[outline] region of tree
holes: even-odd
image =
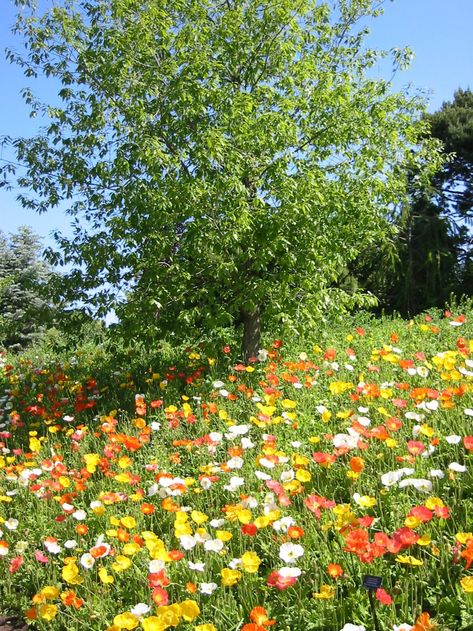
[[[459,90],[455,92],[453,101],[444,103],[438,112],[424,116],[429,125],[429,135],[441,141],[449,158],[434,175],[428,186],[415,179],[413,174],[409,177],[408,196],[393,215],[392,222],[397,231],[388,248],[383,244],[362,255],[352,267],[353,273],[363,286],[375,294],[384,309],[397,311],[403,315],[412,315],[432,307],[442,307],[454,295],[458,296],[471,295],[473,284],[473,254],[471,249],[472,239],[468,226],[473,219],[473,95],[470,90]]]
[[[354,304],[359,297],[332,286],[334,280],[363,247],[381,240],[386,224],[386,209],[404,193],[406,169],[436,163],[436,152],[418,141],[425,132],[422,103],[415,97],[391,92],[389,82],[370,77],[369,70],[385,52],[367,49],[363,22],[380,14],[382,1],[245,0],[63,0],[42,14],[30,6],[31,0],[15,0],[22,10],[15,30],[24,37],[27,54],[8,54],[31,77],[41,72],[60,81],[59,104],[45,107],[24,91],[33,111],[50,117],[42,133],[34,138],[12,140],[19,161],[26,166],[19,182],[31,192],[20,197],[23,205],[42,211],[67,199],[76,230],[72,239],[56,236],[61,249],[51,260],[74,267],[63,279],[67,297],[91,302],[103,313],[113,307],[131,334],[146,335],[168,330],[183,335],[191,330],[242,324],[244,356],[257,352],[262,322],[311,322],[346,302]],[[394,63],[402,67],[409,53],[393,50]]]
[[[431,307],[443,307],[458,289],[461,281],[462,266],[460,261],[465,230],[454,230],[448,218],[440,212],[438,207],[424,191],[411,191],[410,198],[403,207],[397,219],[397,233],[390,263],[384,257],[384,266],[380,268],[380,259],[371,261],[371,275],[364,276],[365,287],[377,295],[384,309],[397,312],[404,316],[412,316]]]
[[[439,206],[454,219],[469,222],[473,221],[473,91],[459,89],[454,94],[453,102],[444,102],[439,111],[427,116],[432,137],[441,140],[446,151],[450,154],[450,158],[436,174],[433,181],[436,188],[436,200]]]
[[[10,235],[9,239],[0,231],[0,345],[13,350],[21,350],[37,339],[54,322],[55,308],[52,302],[52,285],[53,273],[49,265],[41,257],[41,239],[29,228],[24,226],[19,228],[17,233]]]
[[[473,220],[473,92],[469,89],[465,90],[459,89],[454,93],[453,101],[444,103],[438,112],[428,116],[431,136],[442,142],[451,159],[436,174],[433,181],[435,188],[434,200],[444,217],[448,219],[460,245],[458,259],[460,270],[460,278],[454,293],[458,295],[471,295],[473,287],[473,257],[471,227]]]

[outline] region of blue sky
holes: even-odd
[[[452,99],[455,89],[473,87],[473,40],[471,29],[473,22],[473,0],[395,0],[386,2],[384,15],[373,22],[369,43],[375,48],[387,48],[409,46],[414,50],[415,58],[409,71],[403,73],[395,79],[394,87],[398,89],[410,84],[429,93],[429,111],[436,111],[444,101]],[[21,42],[9,32],[14,19],[14,8],[11,0],[0,0],[0,75],[2,90],[0,102],[0,136],[29,136],[38,129],[39,120],[29,118],[29,109],[23,104],[20,94],[22,87],[31,86],[40,97],[49,100],[54,99],[54,91],[49,82],[44,80],[36,82],[25,78],[19,68],[6,63],[3,51],[6,47],[21,48]],[[0,229],[6,232],[15,232],[19,225],[29,224],[43,239],[45,245],[52,245],[51,231],[58,228],[69,234],[69,218],[58,208],[41,215],[22,209],[16,199],[16,193],[0,189]],[[387,78],[390,69],[380,65],[377,70]],[[3,152],[3,158],[10,157]]]

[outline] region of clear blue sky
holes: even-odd
[[[436,111],[445,100],[451,100],[455,89],[473,87],[473,0],[396,0],[386,2],[384,15],[373,22],[369,43],[372,47],[387,48],[409,46],[415,51],[415,58],[410,70],[401,74],[395,81],[396,89],[411,84],[417,88],[429,91],[429,111]],[[11,0],[0,0],[0,76],[2,93],[0,100],[0,136],[29,136],[37,130],[39,121],[28,119],[29,109],[23,104],[20,94],[22,88],[31,85],[39,96],[47,100],[54,99],[54,91],[46,80],[36,82],[25,78],[18,67],[9,65],[5,60],[3,52],[4,47],[21,47],[21,42],[9,32],[14,19],[14,8]],[[49,234],[57,227],[68,234],[69,218],[60,210],[56,209],[40,216],[22,209],[16,199],[16,193],[0,189],[0,229],[7,233],[14,231],[22,224],[30,225],[44,240],[44,244],[53,244]],[[379,66],[379,72],[384,75],[388,69]]]

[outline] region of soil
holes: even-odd
[[[13,617],[8,617],[0,616],[0,631],[28,631],[29,627],[22,621],[17,618]]]

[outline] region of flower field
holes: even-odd
[[[384,631],[473,630],[473,330],[470,313],[424,315],[412,321],[385,320],[326,331],[319,338],[293,343],[275,340],[244,366],[229,346],[209,356],[203,348],[185,350],[179,364],[152,363],[136,375],[128,366],[97,367],[90,358],[50,362],[4,358],[0,379],[0,407],[4,414],[0,431],[0,612],[23,616],[34,628],[47,629],[242,631],[371,631],[377,628]],[[374,622],[369,595],[362,582],[365,574],[380,577],[383,583],[371,592],[377,618]]]

